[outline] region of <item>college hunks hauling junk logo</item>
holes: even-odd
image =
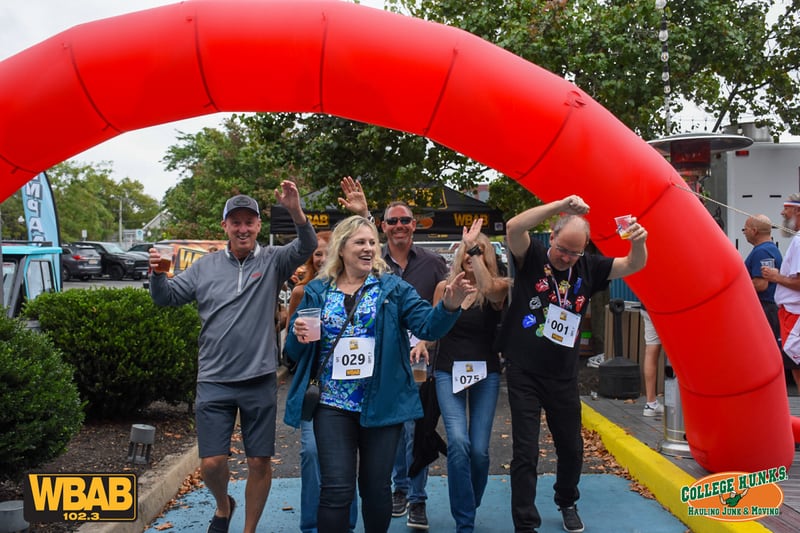
[[[754,520],[769,516],[776,516],[780,514],[780,507],[783,501],[783,491],[777,484],[788,478],[787,469],[782,466],[752,473],[738,472],[726,472],[714,474],[701,478],[691,485],[681,487],[681,501],[688,504],[688,516],[701,516],[720,521],[737,522]]]

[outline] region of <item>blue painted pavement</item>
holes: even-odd
[[[581,498],[578,503],[579,513],[585,524],[587,533],[684,533],[688,528],[654,500],[648,499],[630,490],[628,480],[609,474],[583,474],[580,482]],[[176,507],[152,523],[145,533],[174,532],[204,532],[215,509],[212,497],[207,489],[203,488],[190,493],[178,500]],[[281,478],[274,479],[266,508],[259,525],[258,533],[298,532],[300,478]],[[510,511],[510,481],[507,475],[491,475],[482,504],[478,510],[475,531],[488,533],[514,532]],[[445,532],[456,530],[450,512],[446,477],[430,476],[426,487],[428,495],[427,511],[431,532]],[[541,475],[538,484],[537,505],[543,521],[539,533],[563,531],[560,514],[553,501],[554,475]],[[231,524],[230,533],[242,532],[244,519],[244,493],[245,481],[237,480],[229,483],[229,492],[236,500],[238,505]],[[405,516],[392,519],[389,533],[410,533]],[[360,520],[355,533],[363,533],[363,526]]]

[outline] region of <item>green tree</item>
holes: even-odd
[[[62,241],[67,242],[81,239],[83,230],[87,231],[87,238],[91,240],[113,240],[118,234],[120,202],[122,198],[122,217],[124,228],[140,228],[158,213],[158,202],[153,198],[145,194],[141,183],[128,178],[116,183],[111,177],[112,167],[110,162],[81,164],[68,161],[59,164],[47,171],[53,192],[60,228]]]
[[[182,179],[165,193],[163,204],[171,216],[164,233],[170,238],[217,239],[224,235],[220,223],[225,201],[231,196],[238,194],[247,194],[255,198],[263,210],[274,202],[274,191],[282,179],[293,177],[292,169],[283,165],[284,158],[280,154],[281,146],[267,142],[243,124],[242,117],[236,115],[222,122],[222,130],[207,127],[195,134],[179,134],[178,143],[170,146],[164,159],[168,170],[177,170]],[[268,234],[268,224],[262,230],[261,240]]]
[[[386,0],[391,9],[464,29],[572,81],[612,112],[624,123],[645,138],[654,138],[671,132],[665,131],[661,51],[661,42],[657,38],[661,22],[661,11],[655,9],[653,0],[609,0],[594,2],[554,0],[510,0],[485,3],[479,6],[457,0]],[[767,23],[767,11],[779,3],[774,0],[687,0],[667,2],[669,63],[673,113],[681,110],[681,98],[718,117],[718,125],[725,121],[735,123],[745,114],[752,114],[758,122],[770,125],[773,132],[800,133],[800,80],[797,75],[800,61],[799,2],[780,2],[784,11],[771,23]]]

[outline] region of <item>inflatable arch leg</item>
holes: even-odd
[[[0,196],[7,197],[38,172],[123,132],[218,111],[307,112],[326,113],[426,136],[508,175],[547,201],[577,192],[590,203],[593,238],[606,254],[626,255],[628,246],[615,237],[612,218],[632,211],[649,230],[650,263],[627,281],[647,305],[679,378],[689,444],[697,462],[710,471],[753,471],[793,462],[793,435],[800,435],[800,424],[790,418],[780,356],[774,343],[737,252],[667,161],[574,85],[485,41],[457,29],[347,3],[324,1],[195,0],[79,25],[0,62]]]

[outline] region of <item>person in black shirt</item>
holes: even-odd
[[[628,256],[615,258],[585,253],[590,237],[589,225],[584,216],[590,208],[579,196],[574,195],[529,209],[507,222],[507,244],[515,263],[515,277],[510,306],[502,326],[502,351],[508,362],[506,374],[512,422],[513,449],[511,466],[512,516],[516,533],[530,533],[542,524],[535,504],[541,411],[544,409],[557,454],[557,467],[554,499],[561,512],[565,531],[580,532],[584,529],[575,504],[579,497],[578,485],[582,467],[581,406],[578,387],[579,323],[589,306],[590,296],[608,286],[610,280],[635,273],[645,266],[647,258],[646,241],[647,231],[634,220],[629,228],[631,247]],[[528,231],[559,213],[551,233],[549,249],[538,239],[531,239]]]
[[[498,353],[492,349],[494,337],[504,303],[508,297],[511,280],[498,274],[498,265],[493,246],[487,237],[481,233],[482,219],[478,217],[469,230],[464,227],[462,242],[457,248],[449,277],[437,285],[434,304],[441,299],[448,282],[463,272],[478,291],[468,296],[462,304],[462,313],[453,328],[440,341],[433,361],[437,397],[447,437],[447,478],[451,513],[456,523],[456,531],[473,531],[477,511],[487,484],[490,463],[489,446],[500,384],[501,367]]]

